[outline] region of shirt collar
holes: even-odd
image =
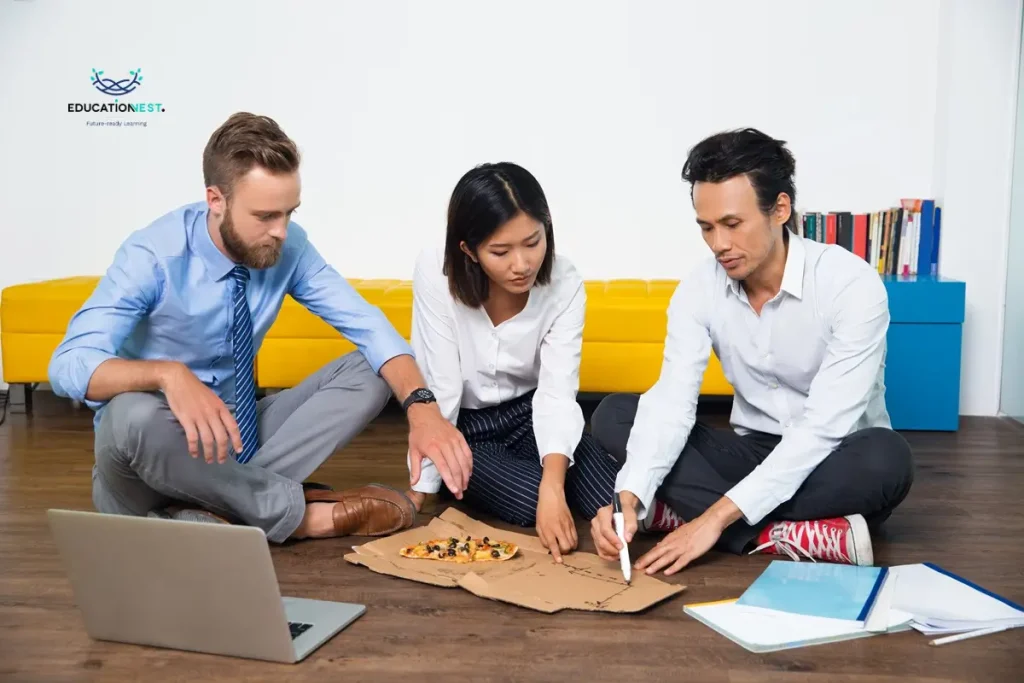
[[[798,299],[802,299],[806,251],[802,237],[790,231],[788,237],[789,243],[785,268],[781,286],[781,290],[786,292]]]
[[[806,249],[802,238],[785,227],[783,229],[789,231],[787,256],[780,291],[784,291],[798,299],[802,298]],[[726,277],[727,289],[731,290],[734,295],[743,298],[741,285],[739,281]]]
[[[227,276],[236,264],[220,251],[213,241],[210,235],[207,223],[208,209],[205,204],[196,211],[192,224],[192,233],[195,250],[206,266],[208,271],[214,280],[220,280]]]

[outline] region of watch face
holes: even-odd
[[[407,400],[408,404],[419,402],[430,402],[436,400],[433,394],[430,390],[423,388],[418,388],[411,393]]]

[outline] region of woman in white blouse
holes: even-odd
[[[417,258],[413,284],[414,297],[411,342],[419,365],[442,413],[462,431],[472,451],[472,474],[462,499],[472,506],[515,525],[536,526],[539,537],[557,560],[577,547],[577,532],[570,508],[589,520],[611,500],[618,464],[584,432],[584,417],[576,401],[586,298],[583,280],[570,262],[555,252],[551,218],[543,189],[528,171],[510,162],[478,166],[461,177],[450,200],[445,248],[429,248]],[[442,478],[430,461],[410,462],[413,501],[421,508],[427,494],[441,491]]]

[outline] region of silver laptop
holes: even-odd
[[[289,663],[300,661],[363,614],[366,608],[362,605],[281,596],[267,540],[262,529],[247,526],[199,523],[158,518],[112,515],[92,512],[52,509],[47,511],[51,529],[89,636],[95,639]]]

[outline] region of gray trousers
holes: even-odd
[[[236,522],[262,528],[271,542],[283,542],[295,531],[306,513],[302,484],[336,449],[348,443],[380,413],[392,392],[357,350],[331,362],[293,388],[261,398],[257,406],[260,448],[249,463],[239,464],[230,456],[224,463],[191,457],[183,428],[172,413],[162,393],[127,393],[116,396],[105,406],[95,435],[95,465],[93,469],[93,501],[97,511],[140,516],[172,504],[197,506]]]

